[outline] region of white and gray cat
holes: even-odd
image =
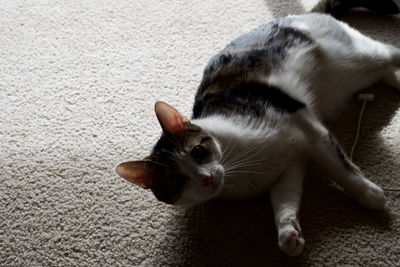
[[[117,173],[129,181],[146,189],[151,189],[159,200],[176,205],[192,205],[215,199],[246,199],[269,193],[275,217],[280,248],[290,256],[301,254],[305,242],[302,235],[298,217],[305,166],[311,160],[321,165],[338,184],[364,206],[374,209],[384,209],[385,197],[381,188],[365,178],[358,168],[348,159],[322,121],[333,117],[354,93],[381,80],[400,90],[400,50],[392,46],[373,40],[329,15],[313,13],[275,20],[237,38],[209,61],[195,99],[192,120],[188,119],[167,103],[156,102],[155,112],[163,130],[162,135],[147,158],[143,160],[126,162],[117,166]],[[318,10],[338,15],[357,5],[385,13],[399,13],[399,9],[391,0],[343,1],[327,0],[317,6]]]

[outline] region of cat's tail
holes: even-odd
[[[340,17],[344,15],[348,10],[355,8],[365,8],[372,11],[380,14],[384,14],[391,15],[400,13],[399,5],[396,4],[396,0],[336,0],[321,0],[310,12],[326,13],[330,14],[335,17]]]

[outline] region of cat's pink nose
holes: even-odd
[[[212,184],[212,176],[210,175],[208,175],[204,177],[202,181],[203,181],[203,186],[207,186]]]

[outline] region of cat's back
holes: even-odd
[[[195,119],[217,114],[224,115],[247,115],[258,117],[263,116],[265,112],[273,110],[279,113],[292,113],[305,106],[300,96],[304,93],[297,94],[290,92],[288,85],[271,81],[271,76],[284,72],[287,65],[292,59],[292,54],[296,51],[311,51],[317,48],[314,41],[304,32],[296,28],[296,17],[287,17],[264,24],[250,32],[242,35],[234,40],[218,54],[211,58],[204,71],[203,78],[196,95],[193,111],[193,118]]]
[[[282,62],[288,55],[287,50],[295,48],[302,48],[321,44],[324,38],[328,37],[339,40],[348,44],[349,38],[345,39],[343,28],[346,24],[336,20],[329,15],[316,13],[309,13],[300,15],[290,15],[286,17],[277,19],[261,25],[253,30],[243,34],[232,41],[222,50],[210,59],[204,71],[204,76],[215,74],[221,69],[230,68],[226,63],[230,63],[231,57],[235,57],[241,64],[246,63],[250,64],[250,61],[254,60],[254,56],[258,56],[262,55],[264,59],[272,60],[271,64],[276,64],[271,68],[278,67],[276,63]]]
[[[312,41],[305,33],[297,29],[297,25],[302,16],[287,16],[287,17],[276,19],[264,24],[263,24],[249,32],[245,33],[231,41],[220,53],[210,60],[208,66],[216,59],[221,55],[219,54],[240,52],[244,50],[259,49],[276,49],[277,47],[288,48],[295,46],[296,44],[307,43],[311,43]]]

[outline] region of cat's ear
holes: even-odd
[[[121,177],[145,189],[150,189],[154,175],[154,167],[152,163],[148,161],[142,160],[144,161],[132,161],[123,163],[117,166],[116,171]]]
[[[158,101],[155,105],[155,109],[156,115],[159,121],[164,132],[167,133],[174,135],[182,133],[186,125],[186,124],[190,123],[189,119],[188,119],[176,110],[176,109],[164,102]]]

